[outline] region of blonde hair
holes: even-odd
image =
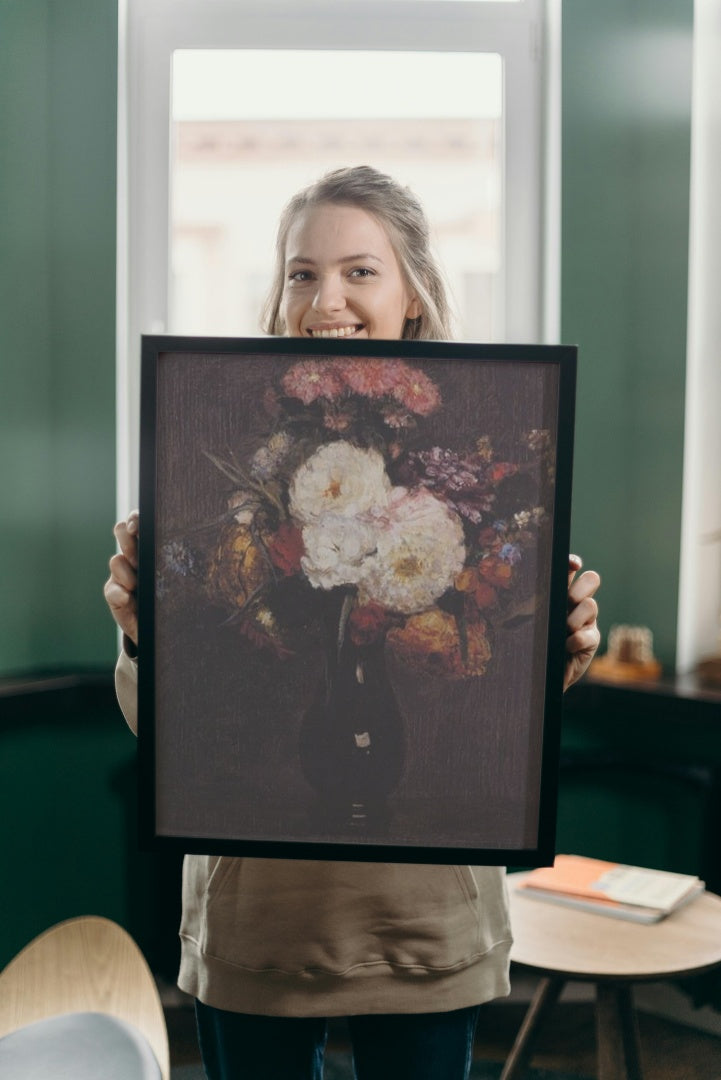
[[[286,245],[289,231],[298,216],[308,208],[328,203],[358,207],[373,215],[386,229],[405,280],[420,302],[421,313],[417,318],[406,319],[401,336],[406,339],[447,340],[452,337],[450,308],[442,274],[431,252],[428,223],[422,206],[411,190],[370,166],[355,166],[332,171],[293,197],[286,206],[280,218],[276,243],[276,258],[273,284],[264,308],[262,326],[265,333],[282,336],[286,330],[281,311],[285,280]]]

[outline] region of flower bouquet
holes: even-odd
[[[414,671],[453,680],[482,677],[492,659],[494,637],[500,629],[532,615],[534,599],[524,569],[548,522],[553,460],[547,431],[528,431],[519,461],[499,460],[487,434],[463,450],[434,445],[423,431],[428,419],[444,407],[439,388],[429,374],[401,360],[348,357],[305,359],[293,363],[265,392],[266,436],[245,453],[207,454],[227,482],[226,501],[216,520],[201,524],[192,541],[175,539],[165,546],[159,569],[161,590],[168,574],[194,576],[251,645],[283,659],[301,649],[311,623],[321,629],[327,649],[324,678],[301,741],[301,757],[312,784],[338,802],[350,790],[358,821],[367,822],[372,795],[381,800],[399,779],[403,755],[402,726],[383,658],[387,649]],[[345,740],[332,768],[318,759],[336,740]],[[347,768],[337,764],[344,755],[357,763]],[[372,764],[380,753],[385,765]]]

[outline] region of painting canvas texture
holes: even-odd
[[[272,354],[247,342],[239,351],[161,350],[154,361],[152,588],[152,690],[140,695],[152,736],[154,830],[157,836],[184,838],[189,849],[212,851],[217,844],[291,844],[348,845],[418,850],[420,862],[425,849],[530,850],[538,843],[547,671],[559,398],[559,369],[555,363],[516,363],[462,354],[379,356],[327,349],[286,351],[281,339]]]

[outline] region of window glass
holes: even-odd
[[[475,340],[497,340],[503,332],[503,62],[497,54],[372,51],[212,50],[175,50],[172,68],[172,117],[169,330],[173,333],[251,335],[259,333],[259,315],[271,276],[275,230],[282,207],[293,193],[325,172],[346,165],[371,164],[409,185],[422,200],[431,222],[435,250],[446,273],[457,318],[457,337]]]

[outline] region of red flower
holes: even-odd
[[[511,463],[498,462],[490,465],[487,471],[487,476],[491,483],[495,485],[509,476],[515,475],[518,471],[519,467],[517,464]]]
[[[495,606],[498,600],[496,590],[491,586],[485,582],[479,582],[472,595],[476,606],[480,609],[488,608]]]
[[[348,621],[348,628],[352,642],[357,645],[367,645],[373,643],[383,636],[394,620],[387,610],[374,601],[364,605],[357,606],[351,611]]]
[[[289,522],[283,522],[275,534],[266,540],[266,545],[269,556],[274,566],[282,572],[284,576],[292,576],[300,570],[300,560],[304,552],[302,533],[296,526]]]

